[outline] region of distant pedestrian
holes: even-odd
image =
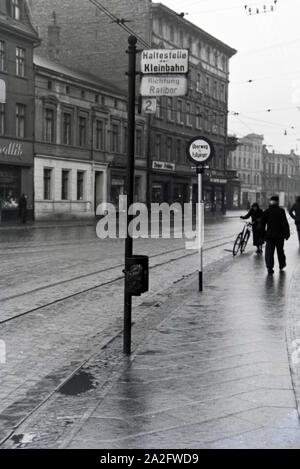
[[[294,205],[290,208],[289,213],[291,217],[295,220],[295,222],[297,229],[299,241],[299,247],[300,245],[300,196],[298,196]]]
[[[263,210],[260,208],[258,203],[253,203],[250,209],[246,215],[245,216],[241,216],[240,218],[245,220],[250,218],[250,216],[252,221],[253,239],[253,245],[257,247],[257,251],[255,252],[260,255],[263,251],[262,252],[263,241],[261,233],[261,229],[260,222],[263,215]]]
[[[274,274],[274,254],[276,248],[279,263],[279,267],[281,271],[286,267],[286,258],[284,250],[284,242],[290,238],[290,230],[286,215],[285,210],[279,206],[279,196],[274,196],[270,198],[270,204],[268,209],[263,214],[261,221],[261,225],[262,235],[266,242],[265,258],[266,264],[269,274]]]
[[[27,220],[27,198],[26,194],[23,194],[19,201],[19,214],[20,220],[22,224],[26,224]]]

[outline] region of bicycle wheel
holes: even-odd
[[[236,239],[233,247],[233,256],[236,256],[238,253],[241,247],[242,239],[242,233],[239,233],[239,234]]]
[[[245,234],[241,244],[241,253],[244,253],[250,237],[250,233],[248,230]]]

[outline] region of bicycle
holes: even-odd
[[[242,255],[244,253],[248,243],[251,234],[252,228],[252,223],[250,222],[245,222],[245,225],[243,229],[238,235],[236,239],[234,244],[232,254],[233,252],[233,257],[234,256],[238,255],[239,250]]]

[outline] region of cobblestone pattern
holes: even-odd
[[[124,358],[121,352],[123,339],[122,334],[117,334],[117,327],[114,341],[108,343],[101,352],[94,347],[94,354],[83,369],[95,377],[96,389],[96,395],[89,392],[82,396],[78,395],[75,403],[73,398],[56,393],[50,400],[25,423],[24,427],[30,427],[29,434],[35,435],[39,434],[38,446],[49,447],[64,446],[70,439],[73,433],[77,431],[77,424],[87,417],[110,390],[119,378],[121,373],[130,365],[130,359]],[[177,283],[176,291],[172,286],[144,300],[142,304],[135,311],[134,325],[132,337],[132,348],[133,352],[137,349],[141,342],[145,341],[148,335],[188,296],[191,296],[197,287],[196,282],[189,277]],[[223,261],[217,260],[206,267],[207,282],[215,270],[217,263],[219,272],[226,267],[227,263],[232,261],[228,255]],[[4,446],[15,447],[10,440]],[[67,375],[66,370],[62,370],[61,378]],[[16,405],[12,404],[12,413]],[[5,422],[7,431],[9,422]],[[22,432],[22,426],[16,433]],[[42,391],[42,387],[37,393]],[[24,431],[27,435],[27,430]]]
[[[106,351],[107,356],[100,355],[97,360],[89,362],[85,368],[94,378],[94,388],[78,396],[63,396],[58,393],[17,431],[18,436],[31,436],[32,442],[22,447],[35,448],[47,447],[90,448],[300,448],[300,427],[289,367],[285,333],[287,300],[291,273],[300,263],[295,251],[295,243],[290,243],[288,249],[288,270],[286,274],[266,276],[263,259],[250,254],[215,264],[208,277],[204,295],[195,294],[196,279],[185,285],[185,304],[180,303],[178,297],[173,298],[174,290],[160,294],[165,301],[160,308],[152,308],[153,315],[158,314],[157,322],[151,323],[148,315],[142,315],[135,328],[140,328],[140,336],[135,329],[134,335],[138,338],[133,358],[127,362],[113,361],[115,356],[109,346]],[[17,447],[11,439],[4,447]],[[169,303],[173,308],[177,302],[177,308],[164,310]],[[102,385],[107,373],[109,379]],[[116,373],[110,376],[109,368]]]
[[[51,393],[71,373],[86,359],[118,333],[123,328],[123,280],[115,284],[48,307],[12,322],[3,325],[0,329],[0,338],[6,342],[7,350],[7,363],[0,366],[1,389],[0,394],[0,411],[1,415],[0,440]],[[63,278],[67,274],[79,274],[91,266],[88,259],[95,263],[95,250],[96,244],[86,247],[87,238],[80,243],[73,239],[67,243],[62,235],[62,241],[50,239],[45,255],[45,233],[40,240],[34,239],[28,242],[13,240],[5,247],[1,243],[1,254],[7,266],[11,265],[11,274],[3,272],[0,281],[6,292],[1,294],[7,296],[6,287],[11,288],[9,294],[15,294],[31,289],[36,285],[44,285],[49,281]],[[187,261],[182,259],[154,269],[151,275],[151,291],[141,299],[135,299],[135,308],[143,301],[147,307],[147,302],[160,301],[161,292],[181,279],[197,269],[197,256],[190,256]],[[98,256],[104,255],[97,267],[107,266],[118,259],[120,251],[109,249],[102,243]],[[165,249],[173,248],[175,241],[152,243],[146,243],[147,252],[155,253]],[[222,246],[214,250],[208,251],[205,257],[206,265],[227,255]],[[33,304],[38,305],[53,300],[53,292],[46,291],[39,297],[29,296]],[[26,300],[12,300],[13,305],[5,313],[20,311],[27,307]],[[27,260],[32,258],[32,264],[26,273]],[[8,250],[10,246],[18,255],[14,255]],[[22,277],[24,284],[17,285]],[[43,255],[47,258],[39,263]],[[142,307],[141,314],[147,314]],[[87,256],[86,262],[80,263]],[[215,236],[214,229],[210,234]],[[141,249],[141,243],[137,247]]]

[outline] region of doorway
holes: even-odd
[[[97,213],[97,209],[98,205],[104,202],[104,198],[103,194],[104,188],[104,175],[103,171],[95,171],[95,185],[94,200],[94,204],[95,214]]]

